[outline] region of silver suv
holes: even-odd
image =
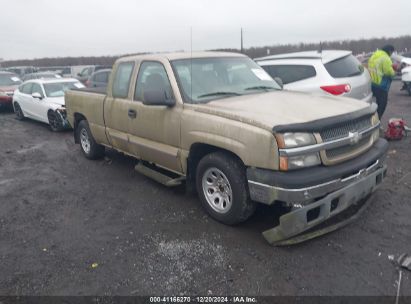
[[[310,51],[275,55],[254,59],[261,66],[274,78],[280,78],[284,85],[284,89],[292,91],[298,91],[316,93],[324,95],[336,95],[349,97],[361,100],[371,104],[372,100],[371,81],[369,73],[353,55],[351,51],[331,50],[326,50],[322,51]]]

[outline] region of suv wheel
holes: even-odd
[[[254,213],[257,204],[249,199],[248,188],[245,169],[243,165],[239,160],[224,152],[216,152],[205,156],[201,160],[198,165],[196,173],[196,184],[198,193],[203,207],[211,217],[225,224],[232,225],[245,221]]]
[[[105,149],[104,146],[97,144],[94,139],[89,128],[89,126],[86,120],[82,120],[79,124],[77,128],[77,135],[80,142],[80,146],[82,151],[86,157],[86,158],[91,159],[97,159],[103,157]]]

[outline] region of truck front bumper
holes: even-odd
[[[271,244],[288,244],[284,241],[299,235],[349,208],[369,196],[384,179],[386,172],[386,167],[383,162],[389,144],[381,138],[368,152],[352,160],[336,166],[311,168],[290,172],[276,172],[252,168],[247,169],[248,182],[251,199],[267,204],[272,204],[279,201],[293,208],[290,212],[280,217],[278,226],[263,232],[264,237]],[[333,231],[327,228],[326,232]],[[316,236],[321,235],[316,232]]]

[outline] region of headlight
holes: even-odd
[[[277,134],[276,137],[279,148],[292,148],[310,145],[316,144],[317,143],[313,134],[309,133],[286,133],[282,134]]]
[[[318,144],[313,134],[309,133],[299,133],[290,133],[276,134],[276,138],[279,149],[289,149],[311,145]],[[314,153],[296,156],[280,156],[280,170],[285,171],[302,168],[314,166],[321,164],[321,160],[318,152]]]
[[[0,91],[0,96],[8,96],[6,92],[2,91]]]
[[[295,169],[299,169],[309,167],[315,166],[321,164],[321,161],[319,153],[314,153],[310,154],[297,156],[289,157],[280,156],[280,170],[282,171],[286,171]]]

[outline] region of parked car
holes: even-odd
[[[263,233],[267,241],[273,244],[302,240],[293,238],[305,232],[304,240],[330,231],[330,227],[313,233],[306,231],[353,206],[350,215],[361,209],[363,200],[369,196],[385,177],[386,167],[383,162],[388,146],[387,142],[379,137],[379,122],[376,104],[369,105],[350,98],[316,96],[284,91],[262,68],[246,56],[234,53],[197,52],[131,56],[118,59],[114,65],[106,93],[93,88],[66,91],[67,118],[74,130],[74,137],[86,158],[95,159],[103,156],[106,146],[133,156],[140,160],[135,170],[167,186],[177,186],[185,181],[188,187],[196,187],[202,205],[212,218],[229,225],[243,222],[253,214],[257,203],[284,205],[290,211],[279,218],[279,225]],[[335,64],[329,70],[335,73]]]
[[[14,92],[17,88],[22,82],[18,76],[17,74],[6,71],[0,71],[0,108],[12,108],[12,101],[14,93]]]
[[[255,61],[265,69],[273,78],[277,77],[281,79],[284,85],[284,89],[292,91],[298,91],[329,95],[349,97],[361,100],[370,103],[372,102],[371,79],[369,73],[353,55],[351,51],[327,50],[320,51],[310,51],[275,55],[255,59]]]
[[[21,78],[25,76],[24,75],[37,72],[38,69],[36,67],[30,66],[20,66],[16,67],[11,67],[7,68],[7,70],[16,74]]]
[[[108,82],[111,71],[111,69],[103,69],[93,73],[85,83],[86,87],[107,87]]]
[[[85,86],[76,79],[65,79],[43,79],[29,80],[18,87],[13,97],[13,104],[16,117],[20,120],[28,118],[40,121],[49,124],[52,131],[59,131],[70,127],[66,119],[66,115],[64,95],[65,91],[75,88],[82,88]]]
[[[85,84],[85,83],[94,72],[104,69],[111,69],[111,67],[109,66],[95,65],[90,66],[84,67],[80,73],[78,73],[77,78],[80,81]]]
[[[46,71],[48,72],[39,72],[28,74],[27,74],[21,79],[24,81],[26,81],[34,79],[59,79],[63,77],[60,75],[50,71]]]
[[[409,65],[403,69],[402,70],[402,74],[401,79],[403,83],[403,87],[402,90],[406,90],[411,97],[411,65],[410,63],[410,65]],[[410,62],[411,63],[411,60]]]
[[[75,76],[75,75],[73,72],[72,67],[68,66],[51,66],[47,67],[40,67],[38,68],[39,72],[52,72],[66,78],[71,78]]]

